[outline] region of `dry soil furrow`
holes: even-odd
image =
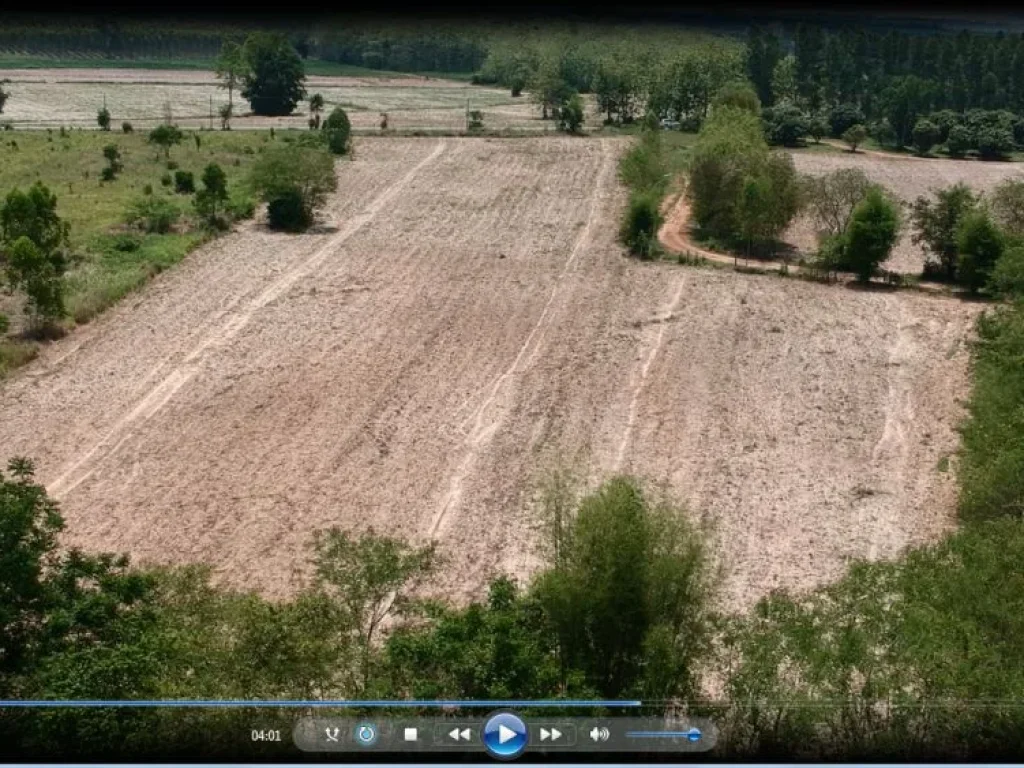
[[[255,313],[285,293],[298,280],[314,271],[348,239],[371,221],[408,183],[423,167],[437,158],[445,147],[444,142],[439,142],[433,151],[370,203],[362,213],[350,219],[310,257],[290,269],[269,285],[239,311],[228,311],[226,320],[185,355],[180,366],[175,368],[157,385],[97,443],[82,455],[72,460],[48,486],[48,490],[59,500],[90,475],[106,453],[105,448],[112,443],[121,444],[136,421],[150,418],[206,364],[207,350],[225,346],[249,323]]]

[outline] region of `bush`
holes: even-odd
[[[126,121],[122,123],[122,130],[124,134],[129,134],[133,133],[133,126],[131,122]]]
[[[563,132],[571,134],[576,134],[580,133],[584,120],[584,108],[582,100],[578,94],[572,94],[565,102],[558,107],[556,116],[558,129]]]
[[[333,162],[333,155],[324,148],[298,145],[279,145],[265,152],[253,167],[251,177],[252,187],[267,204],[275,203],[281,214],[271,221],[271,226],[276,227],[275,221],[283,222],[281,228],[292,230],[297,225],[309,226],[314,219],[314,214],[337,184]],[[294,214],[293,210],[296,190],[301,198],[302,216]]]
[[[170,187],[173,182],[171,174],[166,173],[161,176],[160,181],[161,185],[166,187]]]
[[[656,253],[658,244],[657,235],[662,219],[659,210],[659,196],[650,192],[633,192],[630,197],[628,208],[620,229],[620,239],[627,247],[630,253],[643,259],[649,259]]]
[[[10,322],[9,318],[6,314],[0,313],[0,335],[4,335],[8,333],[10,328]]]
[[[177,170],[174,174],[174,182],[175,192],[179,194],[191,194],[195,192],[195,184],[194,175],[191,171]]]
[[[169,232],[180,216],[180,210],[172,201],[160,196],[144,196],[131,203],[126,214],[126,222],[133,225],[140,226],[145,232],[163,234]]]
[[[143,186],[142,193],[145,195],[151,195],[153,192],[153,188],[151,184],[148,183]]]
[[[194,203],[197,212],[210,223],[217,223],[219,214],[224,208],[229,198],[226,174],[218,164],[210,164],[204,170],[202,177],[203,188],[197,193]]]
[[[766,137],[769,144],[791,147],[796,147],[802,144],[809,131],[810,118],[807,114],[794,104],[781,104],[763,110]]]
[[[755,115],[761,115],[762,105],[755,89],[749,82],[734,82],[725,85],[717,93],[712,102],[712,107],[731,107],[745,110]]]
[[[327,144],[331,152],[338,155],[344,154],[349,150],[351,127],[349,119],[342,107],[336,107],[324,121],[322,130],[327,140]]]
[[[101,171],[101,181],[114,181],[116,178],[116,171],[112,167],[106,166]]]
[[[862,144],[867,138],[868,134],[866,129],[863,125],[858,123],[851,126],[842,134],[843,141],[848,144],[852,152],[856,152],[858,146]]]
[[[294,232],[304,231],[313,223],[313,216],[306,206],[302,192],[298,187],[285,187],[274,192],[268,200],[268,225],[273,229]]]
[[[1018,246],[1006,249],[999,258],[991,272],[988,287],[994,294],[1009,298],[1024,298],[1024,247]]]
[[[1002,159],[1014,149],[1014,140],[1012,131],[1009,127],[993,125],[979,128],[975,136],[975,145],[980,157],[987,160]]]
[[[105,106],[97,112],[97,122],[102,131],[110,131],[111,116],[109,111]]]

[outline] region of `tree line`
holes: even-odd
[[[794,146],[810,135],[827,133],[839,139],[853,126],[861,126],[863,134],[854,144],[869,136],[885,147],[913,147],[923,154],[940,145],[955,157],[974,151],[984,158],[1001,158],[1024,142],[1024,35],[1000,33],[993,35],[962,30],[957,33],[911,34],[897,30],[880,31],[858,25],[835,30],[803,23],[785,36],[771,28],[752,26],[748,33],[746,72],[765,108],[766,121],[778,137],[776,143]]]

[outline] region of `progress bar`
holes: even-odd
[[[641,707],[643,702],[636,700],[555,700],[293,700],[0,700],[0,708],[237,708],[486,708],[490,709],[503,708],[618,707]]]

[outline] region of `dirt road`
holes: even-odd
[[[954,485],[936,466],[954,450],[966,375],[965,339],[975,309],[966,304],[627,260],[614,238],[625,194],[615,179],[619,141],[559,138],[532,140],[361,139],[355,161],[339,163],[340,189],[320,231],[298,236],[272,234],[252,223],[206,247],[95,322],[47,348],[43,356],[0,385],[0,431],[4,454],[35,457],[41,478],[62,501],[69,524],[67,541],[94,550],[124,550],[147,562],[209,561],[222,582],[284,596],[306,575],[310,533],[332,525],[438,542],[449,563],[432,589],[458,599],[481,595],[488,578],[503,570],[525,577],[537,564],[530,488],[558,460],[580,466],[592,484],[616,471],[634,472],[671,490],[712,526],[723,569],[722,604],[741,609],[776,585],[803,589],[838,576],[851,556],[891,556],[907,544],[934,539],[952,523]]]

